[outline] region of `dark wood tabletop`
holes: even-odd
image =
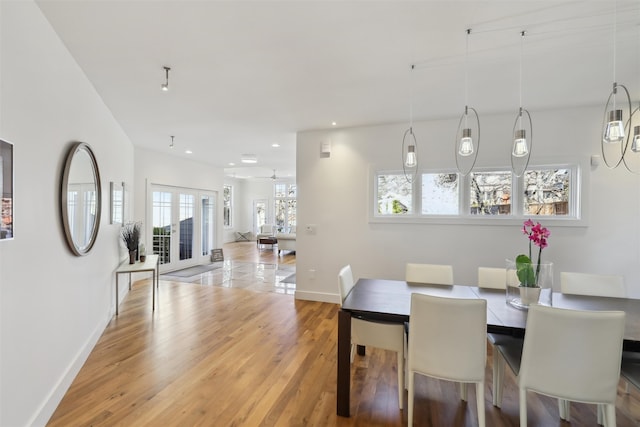
[[[515,308],[507,304],[504,290],[487,289],[462,285],[439,285],[411,283],[404,281],[377,279],[360,279],[344,300],[339,316],[338,335],[338,355],[337,414],[349,417],[350,381],[350,367],[351,317],[355,316],[371,320],[394,322],[409,322],[411,294],[418,293],[452,298],[481,299],[487,300],[487,331],[517,334],[525,333],[526,325],[527,311]],[[554,307],[585,310],[617,310],[626,312],[625,341],[625,350],[640,351],[640,300],[634,299],[598,297],[591,296],[569,295],[553,292],[552,303]]]

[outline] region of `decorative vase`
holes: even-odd
[[[136,260],[136,255],[137,251],[135,250],[131,250],[133,251],[129,251],[129,264],[135,264]]]
[[[507,275],[506,292],[506,302],[513,307],[526,310],[530,305],[535,303],[543,305],[552,306],[553,282],[553,263],[541,263],[539,272],[537,275],[537,287],[530,287],[522,286],[516,274],[516,261],[508,258],[506,262]],[[537,264],[533,263],[533,268],[537,270]]]

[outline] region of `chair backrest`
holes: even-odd
[[[272,234],[274,231],[274,225],[268,224],[263,224],[260,228],[260,234]]]
[[[561,292],[567,294],[585,295],[609,297],[618,297],[622,298],[626,297],[626,292],[623,276],[590,274],[570,272],[561,272],[560,276],[561,286]]]
[[[502,289],[506,289],[506,282],[507,272],[506,268],[500,268],[478,267],[478,287],[483,288]]]
[[[593,311],[571,310],[532,304],[529,308],[520,370],[518,376],[519,387],[567,400],[596,403],[615,403],[619,377],[625,321],[625,313],[621,311]]]
[[[423,283],[436,284],[453,285],[453,270],[451,265],[423,264],[411,263],[407,263],[406,266],[405,280],[408,282]]]
[[[411,371],[416,371],[429,376],[455,381],[481,381],[485,376],[486,350],[486,299],[462,299],[438,297],[414,293],[411,297],[408,348],[408,366]]]
[[[339,275],[339,286],[340,302],[340,306],[355,284],[353,277],[352,270],[350,265],[346,265],[340,270]]]

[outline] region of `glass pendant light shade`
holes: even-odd
[[[515,132],[512,154],[515,157],[523,157],[528,155],[529,151],[527,142],[526,137],[526,132],[524,129],[520,129]]]
[[[625,133],[624,126],[622,118],[622,110],[617,109],[609,111],[609,118],[604,130],[603,137],[603,142],[611,144],[619,143],[623,141],[625,137]]]
[[[465,128],[462,132],[462,138],[460,139],[459,150],[459,154],[462,156],[469,156],[473,154],[474,150],[473,141],[471,135],[471,128]]]
[[[633,143],[631,133],[632,126],[631,121],[632,115],[631,98],[627,89],[624,85],[614,82],[603,112],[601,147],[602,155],[605,164],[609,169],[613,169],[620,165],[624,160],[625,154]],[[626,123],[622,118],[627,116]]]
[[[635,126],[634,129],[634,134],[631,149],[634,152],[640,152],[640,126]]]
[[[417,159],[415,151],[415,146],[413,145],[409,145],[406,157],[405,166],[409,168],[413,168],[417,166]]]

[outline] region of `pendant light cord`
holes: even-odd
[[[413,123],[413,77],[415,66],[415,64],[412,64],[411,67],[410,88],[410,129],[412,129]]]

